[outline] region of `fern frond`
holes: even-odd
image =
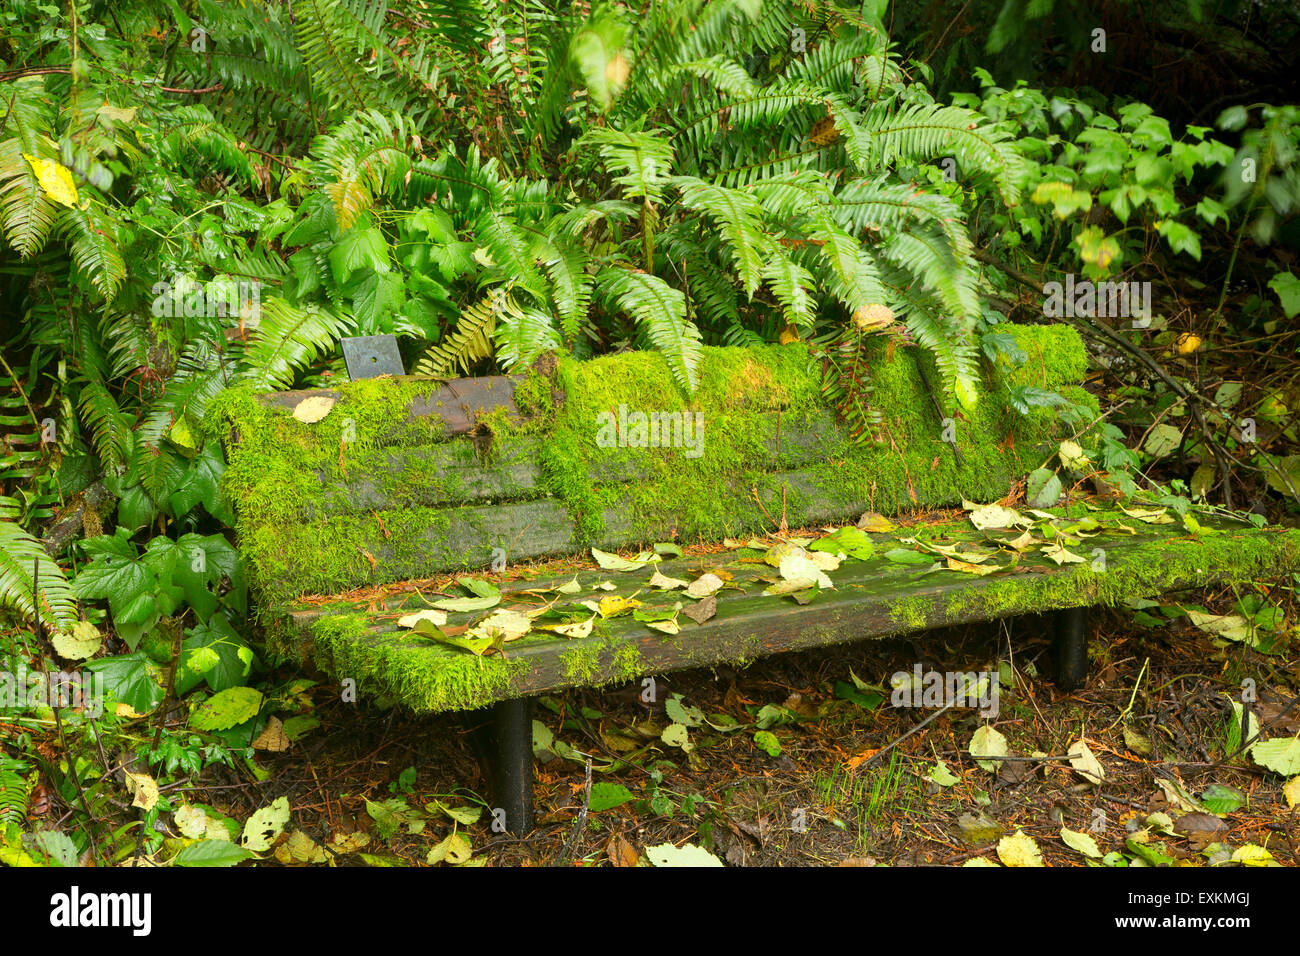
[[[0,496],[0,606],[14,610],[25,619],[34,622],[38,609],[42,625],[52,632],[67,632],[78,619],[76,600],[73,591],[62,570],[45,550],[40,541],[25,531],[13,519],[19,514],[19,505],[13,498]],[[39,601],[39,608],[33,607],[33,596]],[[38,568],[39,577],[34,583],[33,574]]]
[[[642,332],[654,347],[664,355],[675,380],[688,394],[693,393],[697,383],[697,372],[702,353],[700,332],[685,316],[685,295],[658,277],[647,273],[608,268],[597,275],[596,283],[601,295],[635,318]]]
[[[490,358],[493,353],[492,337],[500,311],[498,303],[509,292],[508,287],[493,289],[478,302],[461,312],[456,331],[448,336],[440,343],[429,348],[417,364],[415,373],[443,378],[450,377],[455,373],[467,374],[475,363]]]
[[[295,372],[331,351],[345,327],[345,321],[322,307],[314,305],[295,306],[278,297],[271,297],[260,303],[260,318],[244,352],[244,366],[240,379],[263,391],[270,391],[292,387]]]

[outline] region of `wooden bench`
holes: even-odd
[[[440,382],[412,377],[371,379],[324,389],[257,395],[231,389],[219,401],[229,465],[224,479],[270,649],[425,713],[491,707],[495,731],[494,790],[512,833],[532,828],[532,759],[529,696],[559,688],[625,683],[668,671],[968,622],[1050,612],[1056,615],[1058,680],[1069,687],[1083,678],[1086,665],[1086,608],[1186,588],[1279,575],[1300,564],[1300,532],[1260,529],[1224,518],[1198,517],[1199,526],[1075,499],[1051,511],[1071,558],[1000,544],[996,573],[979,574],[967,549],[1016,538],[1022,529],[978,531],[960,505],[1000,500],[1072,434],[1055,408],[1014,411],[1011,391],[1021,385],[1053,390],[1094,414],[1097,402],[1081,386],[1087,363],[1078,334],[1063,325],[1008,329],[1028,359],[1018,367],[990,367],[976,411],[945,416],[924,383],[939,381],[929,358],[880,337],[867,362],[877,442],[855,443],[822,398],[819,373],[802,345],[705,349],[694,396],[687,401],[658,353],[629,352],[581,363],[545,357],[526,374]],[[828,572],[832,585],[781,596],[762,592],[789,576],[765,560],[772,533],[853,524],[865,511],[897,517],[897,528],[868,533],[873,546]],[[711,615],[681,589],[661,590],[648,583],[655,573],[692,582],[711,572],[723,580]],[[601,568],[590,549],[632,555],[666,542],[683,547],[633,571]],[[449,611],[442,625],[401,626],[399,620],[443,600],[472,597],[483,593],[478,610]],[[689,413],[690,418],[656,419],[655,447],[640,447],[640,412]],[[643,602],[633,613],[615,614],[621,598]],[[682,603],[673,628],[655,620]],[[505,643],[523,616],[532,630]]]

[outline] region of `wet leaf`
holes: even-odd
[[[287,797],[281,796],[266,807],[260,809],[252,814],[245,823],[241,843],[244,848],[256,852],[261,852],[267,850],[283,830],[290,818],[290,805]]]
[[[697,600],[710,597],[724,585],[722,579],[713,573],[706,573],[687,586],[685,593],[690,597]]]
[[[775,757],[780,755],[781,751],[781,746],[777,736],[770,731],[762,730],[755,733],[754,738],[754,743],[762,750],[770,756]]]
[[[500,603],[500,594],[481,597],[461,598],[452,598],[431,602],[435,608],[446,611],[466,613],[470,613],[489,609]]]
[[[1201,802],[1208,811],[1217,814],[1227,814],[1235,811],[1246,804],[1246,796],[1240,790],[1220,784],[1213,784],[1204,791],[1201,796]]]
[[[1044,468],[1038,468],[1028,476],[1026,489],[1027,503],[1034,508],[1045,508],[1054,506],[1060,499],[1063,488],[1059,477],[1051,470]]]
[[[782,557],[779,564],[779,571],[783,579],[790,580],[802,578],[810,578],[820,587],[829,589],[834,587],[830,578],[800,550],[795,552],[789,553]]]
[[[1015,510],[995,504],[990,504],[976,509],[969,516],[972,524],[977,530],[1000,529],[1011,528],[1020,525],[1028,525],[1032,523]]]
[[[1081,738],[1071,745],[1068,751],[1071,766],[1085,781],[1096,786],[1105,780],[1105,772],[1100,762],[1091,751],[1085,741]]]
[[[1102,855],[1094,839],[1086,833],[1075,831],[1062,827],[1059,834],[1066,845],[1087,857],[1095,859],[1101,859]]]
[[[931,768],[925,777],[937,785],[943,787],[948,787],[956,784],[960,782],[961,778],[952,773],[948,768],[946,762],[942,760],[938,760],[932,768]]]
[[[1294,776],[1300,774],[1300,737],[1293,737],[1257,742],[1250,747],[1251,756],[1257,764],[1283,776]]]
[[[981,768],[994,773],[1001,765],[1001,760],[995,758],[1009,756],[1008,744],[1004,735],[990,725],[979,726],[973,735],[969,745],[969,752]]]
[[[1153,751],[1152,744],[1149,738],[1145,736],[1126,723],[1123,727],[1123,734],[1126,746],[1134,753],[1144,756],[1149,756]]]
[[[258,714],[263,701],[263,696],[261,692],[251,687],[233,687],[222,691],[200,704],[191,717],[190,724],[194,729],[214,731],[226,730],[245,722]]]
[[[671,590],[687,587],[689,582],[682,579],[671,578],[662,574],[656,569],[648,583],[650,587],[666,590]]]
[[[867,533],[886,533],[896,530],[896,525],[884,516],[874,512],[866,512],[858,519],[857,528]]]
[[[1002,863],[1009,867],[1040,867],[1044,866],[1041,853],[1036,843],[1032,838],[1018,829],[1015,834],[1003,837],[999,842],[997,848],[997,854]]]
[[[724,864],[716,856],[697,846],[686,844],[679,847],[671,844],[664,844],[647,848],[646,855],[655,867],[720,867]]]
[[[447,615],[445,611],[425,609],[399,618],[398,625],[405,628],[413,628],[421,621],[428,621],[436,627],[440,627],[447,623]]]
[[[61,631],[53,636],[52,641],[55,650],[61,657],[71,660],[85,660],[91,658],[101,647],[101,635],[97,627],[89,621],[77,621],[69,631]]]
[[[653,562],[661,560],[659,555],[649,552],[642,552],[634,559],[625,559],[616,554],[609,553],[592,547],[591,551],[592,555],[602,569],[625,572],[638,570]]]
[[[930,564],[930,558],[916,550],[897,548],[884,553],[883,557],[892,562],[900,564],[915,565]]]
[[[703,624],[715,616],[718,602],[716,596],[710,596],[696,604],[684,609],[683,613],[698,624]]]

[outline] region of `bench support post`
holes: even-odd
[[[1056,612],[1054,619],[1055,682],[1061,690],[1073,690],[1082,685],[1087,677],[1087,665],[1088,607],[1066,609]]]
[[[494,744],[494,779],[497,800],[504,811],[507,831],[515,835],[524,836],[533,829],[533,763],[531,713],[531,701],[527,697],[500,702],[493,706]]]

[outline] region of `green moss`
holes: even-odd
[[[1264,574],[1271,577],[1300,566],[1300,534],[1256,532],[1237,534],[1222,531],[1195,538],[1180,538],[1157,543],[1126,559],[1109,560],[1104,571],[1094,569],[1091,561],[1063,573],[988,579],[981,587],[964,589],[948,599],[943,612],[949,622],[1006,617],[1061,608],[1119,604],[1128,599],[1154,596],[1168,591],[1212,581],[1222,584],[1245,584]]]
[[[484,496],[482,482],[464,483],[470,470],[505,490],[487,497],[512,497],[510,460],[536,462],[544,487],[569,513],[564,526],[524,529],[573,549],[665,540],[718,540],[786,522],[792,526],[842,518],[864,506],[886,513],[999,498],[1061,438],[1059,414],[1047,409],[1022,417],[1011,409],[1009,388],[1029,373],[993,373],[977,409],[942,420],[922,380],[940,381],[931,359],[917,349],[895,349],[881,337],[868,345],[873,405],[881,411],[880,443],[854,446],[822,402],[819,372],[803,345],[703,349],[697,392],[689,398],[676,387],[661,353],[633,351],[582,362],[560,359],[553,376],[534,370],[517,382],[514,395],[525,420],[511,422],[500,408],[481,418],[492,439],[483,461],[469,441],[440,442],[442,425],[432,418],[404,422],[407,406],[438,383],[386,378],[342,385],[337,406],[320,422],[308,425],[238,389],[225,395],[216,414],[240,439],[232,448],[224,488],[236,504],[237,528],[254,584],[269,600],[286,603],[301,593],[323,593],[488,563],[493,547],[506,543],[475,508],[449,508]],[[602,413],[618,419],[620,410],[700,415],[703,440],[698,457],[686,447],[636,448],[598,446]],[[1034,384],[1050,385],[1091,409],[1097,402],[1079,387],[1056,383],[1082,376],[1084,351],[1073,329],[1046,326],[1009,328],[1036,365]],[[364,484],[383,510],[367,511],[352,498]],[[418,449],[406,457],[394,457],[394,449]],[[948,424],[961,460],[946,440]]]
[[[933,603],[927,598],[919,596],[901,598],[893,603],[890,612],[891,619],[900,624],[910,629],[920,629],[926,626],[929,612]]]
[[[611,683],[624,683],[642,676],[646,670],[639,648],[632,640],[609,637],[602,640],[587,640],[579,642],[562,652],[560,656],[566,682],[574,686],[598,686]]]
[[[522,661],[497,657],[479,657],[456,650],[435,647],[401,633],[375,634],[369,630],[365,614],[332,614],[318,619],[311,627],[316,661],[337,680],[354,679],[362,692],[390,695],[415,711],[426,712],[470,709],[511,696],[511,681],[527,668]]]

